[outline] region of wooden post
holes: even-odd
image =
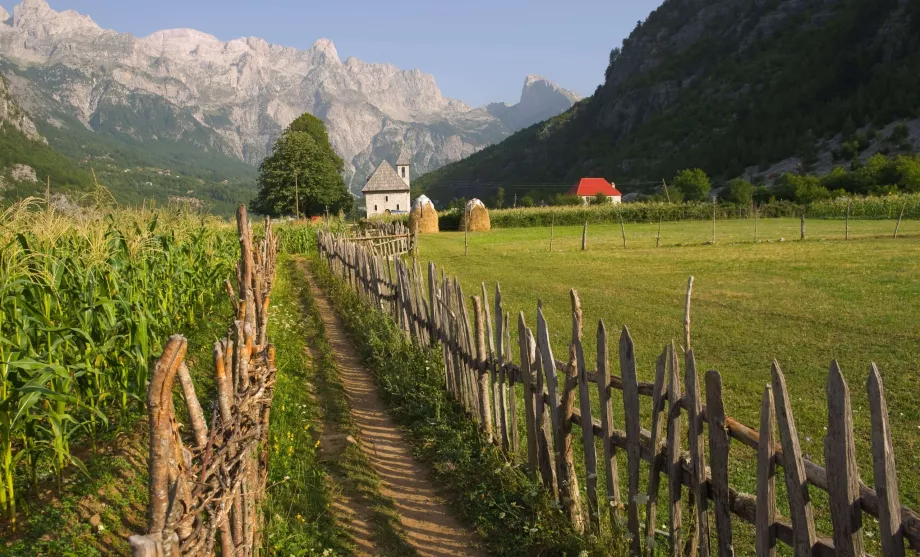
[[[583,314],[580,300],[576,291],[572,290],[573,327],[572,342],[574,351],[579,395],[579,405],[581,416],[582,442],[586,475],[586,490],[588,506],[588,522],[589,530],[593,532],[599,532],[599,513],[597,495],[597,458],[594,437],[589,386],[583,347]]]
[[[698,553],[699,557],[708,557],[710,552],[709,520],[708,513],[708,497],[706,483],[705,449],[703,441],[703,427],[702,404],[700,388],[693,351],[689,349],[685,352],[685,404],[688,415],[689,435],[688,434],[690,461],[690,492],[695,496],[696,512],[696,526],[695,535],[699,540]]]
[[[669,205],[671,202],[669,195],[668,187],[665,180],[663,178],[662,183],[664,187],[664,190],[666,194],[666,198]]]
[[[465,224],[464,247],[464,255],[467,256],[468,254],[468,238],[470,223],[471,211],[467,209],[466,213]]]
[[[722,378],[718,372],[711,370],[705,376],[707,417],[709,429],[710,464],[712,477],[711,488],[714,505],[718,555],[722,557],[733,557],[730,505],[729,478],[728,472],[730,443],[726,428],[726,419],[722,396]]]
[[[597,340],[597,384],[604,456],[603,461],[604,466],[607,492],[607,503],[610,513],[611,531],[617,531],[620,500],[616,454],[616,448],[611,439],[614,427],[607,351],[608,347],[607,332],[603,320],[600,320],[598,325]]]
[[[640,477],[640,415],[636,360],[633,341],[629,333],[628,328],[624,327],[620,338],[619,349],[620,369],[623,387],[622,391],[624,408],[625,429],[627,446],[628,482],[627,513],[627,524],[631,539],[630,545],[632,555],[639,555],[641,551],[641,536],[639,530],[638,493]]]
[[[664,419],[663,412],[665,408],[665,372],[673,355],[673,344],[665,346],[663,352],[656,360],[656,373],[653,391],[652,414],[652,426],[650,440],[650,447],[658,447],[661,441],[662,427]],[[648,499],[646,510],[646,529],[647,539],[644,556],[654,557],[654,534],[656,527],[658,495],[662,460],[655,458],[651,464],[647,494]]]
[[[831,365],[826,389],[828,409],[828,429],[824,444],[825,461],[827,469],[834,472],[828,474],[828,488],[835,550],[838,556],[849,557],[859,557],[863,555],[862,517],[859,492],[859,478],[857,469],[852,414],[848,387],[837,362],[833,361]]]
[[[489,373],[486,369],[487,358],[485,334],[485,319],[482,300],[479,296],[472,296],[474,306],[476,339],[477,347],[477,371],[479,378],[479,414],[482,428],[488,442],[491,443],[493,439],[492,432],[492,413],[490,401]]]
[[[669,557],[683,557],[682,499],[682,487],[681,440],[683,436],[681,429],[681,391],[677,358],[672,348],[672,357],[668,372],[668,384],[667,397],[669,405],[668,412],[666,462],[669,485],[669,521],[668,530],[670,537]]]
[[[622,215],[622,210],[618,210],[618,214],[621,227],[622,240],[623,244],[623,248],[626,249],[627,245],[627,243],[625,231],[625,227]]]
[[[687,351],[691,349],[691,337],[690,332],[691,322],[690,318],[692,290],[694,281],[694,276],[689,276],[685,301],[684,328],[684,350]]]
[[[758,448],[756,505],[755,524],[755,548],[757,557],[774,557],[776,553],[776,535],[774,525],[776,513],[775,486],[776,463],[775,454],[775,408],[773,394],[771,386],[767,385],[764,391],[761,410],[760,433]]]
[[[713,199],[712,222],[712,229],[711,244],[715,245],[715,240],[716,218],[716,201],[717,200]]]
[[[299,200],[299,190],[298,177],[295,172],[295,220],[300,221]]]
[[[758,222],[759,212],[757,208],[752,204],[753,208],[754,222],[754,243],[756,244],[758,240]]]
[[[587,233],[588,223],[586,219],[583,228],[582,243],[581,247],[582,251],[586,250],[587,242]]]
[[[527,459],[527,467],[531,475],[535,476],[537,472],[538,462],[535,406],[536,408],[536,396],[542,397],[542,392],[536,393],[534,376],[535,348],[530,342],[529,332],[526,326],[524,313],[520,311],[518,322],[519,347],[524,396],[525,414],[525,422],[528,454]]]
[[[793,532],[793,549],[796,557],[810,557],[816,541],[816,533],[813,518],[813,513],[807,483],[803,458],[784,376],[775,359],[772,366],[772,383],[779,426],[781,443],[784,455],[784,471],[790,510],[790,516]]]
[[[905,556],[898,485],[887,405],[880,373],[876,365],[872,362],[867,385],[870,406],[874,484],[879,500],[879,510],[878,517],[882,550],[883,555],[895,557]]]
[[[906,201],[902,206],[896,226],[893,237],[895,239],[897,239],[900,225],[902,220],[906,204]]]
[[[551,227],[550,248],[550,252],[554,251],[553,250],[554,230],[555,213],[552,214],[551,223]]]
[[[845,222],[845,240],[849,240],[849,223],[851,203],[848,199],[847,204]]]
[[[800,240],[805,240],[806,234],[806,230],[805,217],[804,212],[801,216],[800,231]]]
[[[659,218],[658,229],[656,239],[656,248],[659,247],[660,243],[661,231],[662,220],[662,216],[663,215],[659,214]]]

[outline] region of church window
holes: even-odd
[[[385,196],[385,202],[388,202],[388,196]]]
[[[398,203],[396,206],[396,210],[399,211],[400,209],[400,207]]]
[[[378,210],[378,206],[376,205],[374,205],[374,211],[377,211]]]

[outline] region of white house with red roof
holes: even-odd
[[[622,202],[622,193],[616,189],[615,185],[602,178],[582,178],[578,184],[570,189],[567,193],[569,195],[576,195],[582,198],[585,204],[590,203],[599,192],[606,196],[610,203],[617,204]]]

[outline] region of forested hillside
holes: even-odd
[[[728,178],[741,174],[747,166],[768,164],[793,156],[813,161],[817,149],[839,134],[844,143],[866,126],[880,127],[898,119],[920,117],[920,0],[667,0],[611,52],[605,81],[592,96],[559,116],[529,128],[466,159],[421,177],[414,185],[444,199],[459,183],[520,184],[556,184],[572,182],[580,176],[595,175],[615,180],[629,191],[632,181],[659,181],[681,168],[699,167],[715,177]],[[911,139],[900,141],[893,151],[915,150]]]

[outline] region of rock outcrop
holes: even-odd
[[[527,81],[521,104],[497,110],[475,108],[443,96],[432,76],[416,70],[401,70],[389,64],[365,63],[352,57],[342,62],[331,40],[321,38],[306,51],[270,44],[256,37],[224,41],[192,29],[163,30],[143,38],[100,28],[90,17],[71,11],[56,12],[43,0],[25,0],[14,8],[10,25],[0,25],[0,56],[21,67],[31,66],[28,76],[32,83],[95,131],[128,136],[141,142],[162,139],[189,142],[202,149],[221,152],[256,165],[266,156],[274,139],[296,117],[307,111],[325,120],[333,146],[346,162],[346,178],[357,192],[366,175],[380,160],[393,157],[404,146],[412,155],[416,175],[471,154],[503,138],[535,118],[549,117],[570,107],[575,96],[544,80]]]
[[[578,95],[562,88],[540,76],[531,75],[526,78],[523,88],[520,101],[514,105],[509,105],[505,103],[492,103],[486,107],[488,112],[500,120],[513,131],[520,130],[553,117],[569,109],[580,99]]]
[[[35,124],[26,112],[16,103],[11,94],[7,81],[0,75],[0,132],[2,132],[3,126],[8,125],[21,132],[29,139],[34,141],[47,142],[39,133]],[[0,13],[0,17],[4,14]]]

